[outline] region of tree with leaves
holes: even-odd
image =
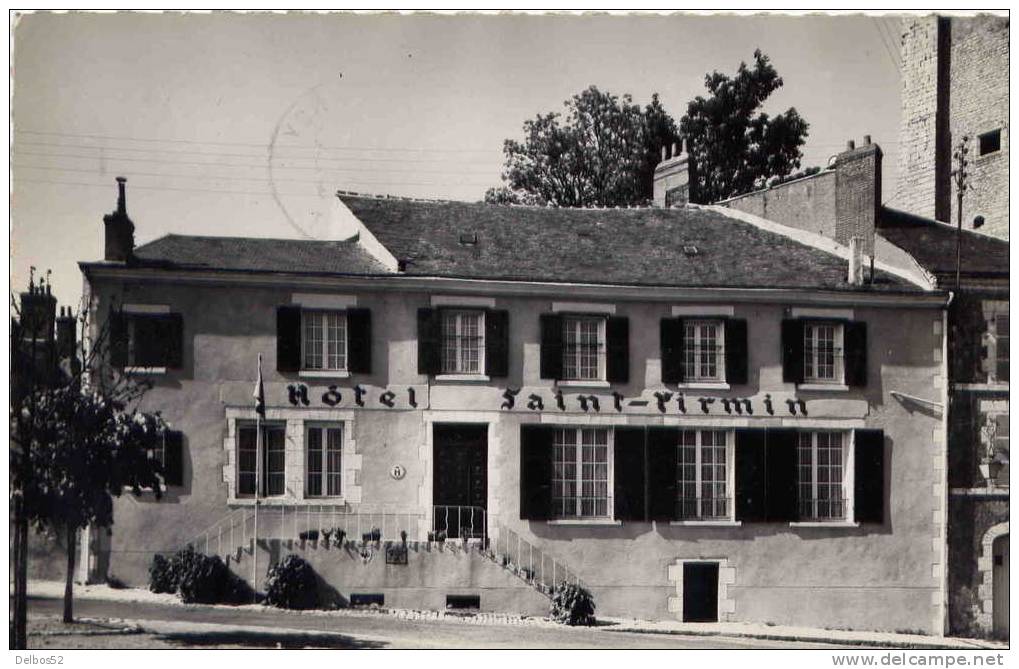
[[[712,203],[765,186],[769,178],[786,176],[800,166],[801,150],[808,132],[808,124],[793,107],[778,115],[771,116],[759,110],[770,95],[784,84],[768,57],[758,49],[754,53],[753,68],[742,62],[733,78],[716,71],[705,76],[705,86],[710,93],[708,97],[699,96],[688,103],[687,112],[680,122],[680,131],[687,143],[691,166],[691,196],[695,202]]]
[[[546,204],[556,206],[623,206],[645,204],[651,199],[653,174],[660,146],[678,141],[676,124],[663,108],[656,93],[644,109],[633,103],[629,93],[619,97],[592,86],[565,102],[566,113],[550,112],[524,122],[524,141],[508,139],[504,142],[505,166],[503,177],[508,186],[486,192],[485,202],[504,204]]]

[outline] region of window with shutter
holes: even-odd
[[[806,321],[803,326],[803,378],[805,383],[828,384],[843,384],[845,371],[844,364],[843,335],[843,324],[834,322]]]
[[[571,315],[562,317],[562,379],[570,381],[605,381],[606,377],[606,318],[599,316],[575,316]]]
[[[612,432],[607,428],[556,428],[553,437],[552,513],[555,517],[564,519],[579,518],[608,518],[612,516],[612,501],[610,493],[612,487],[610,463],[612,459]]]
[[[537,425],[522,425],[520,431],[520,518],[526,520],[546,520],[552,517],[553,442],[555,429],[549,426]]]
[[[685,429],[680,431],[677,446],[677,517],[683,520],[727,520],[732,518],[732,505],[730,501],[732,453],[732,432],[725,430],[703,430]]]
[[[417,314],[418,354],[418,374],[434,375],[440,372],[439,335],[438,311],[430,308],[419,308]]]
[[[683,362],[683,375],[686,381],[709,381],[720,382],[724,380],[725,367],[725,341],[723,320],[704,320],[686,319],[684,323],[683,342],[684,357]]]
[[[359,374],[370,374],[372,369],[372,341],[371,310],[363,308],[353,308],[346,311],[348,347],[347,372]]]
[[[847,494],[844,486],[849,449],[842,431],[805,431],[798,434],[797,462],[798,516],[802,521],[841,521],[847,518]]]
[[[496,378],[509,376],[509,352],[510,348],[509,335],[509,313],[505,310],[488,310],[485,315],[485,372],[489,377]]]
[[[301,371],[346,371],[348,347],[346,313],[342,311],[314,310],[303,309],[301,313]]]
[[[765,429],[737,428],[735,432],[735,451],[734,455],[735,465],[735,518],[742,522],[763,522],[767,520],[767,433]]]
[[[631,521],[643,521],[647,519],[646,508],[646,457],[645,431],[643,427],[615,427],[613,437],[614,462],[613,473],[613,517],[618,520]]]
[[[649,516],[652,520],[667,521],[678,520],[677,511],[677,476],[678,458],[677,445],[679,437],[679,429],[670,427],[648,427],[647,431],[648,449],[648,476]]]
[[[123,368],[129,371],[156,371],[182,367],[183,331],[183,322],[180,314],[167,312],[119,312],[111,323],[111,361],[114,366]]]
[[[442,309],[440,313],[440,374],[482,375],[486,368],[486,317],[486,313],[482,310]]]

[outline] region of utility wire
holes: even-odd
[[[249,191],[218,189],[208,189],[189,187],[149,186],[136,184],[131,189],[185,192],[196,192],[222,194],[241,194],[267,196],[273,196],[271,191]],[[14,177],[13,181],[17,183],[26,183],[60,185],[98,188],[110,190],[109,184],[101,184]],[[369,185],[402,186],[424,186],[433,187],[440,184],[416,182],[393,182],[357,182]],[[279,193],[279,195],[287,197],[309,197],[322,198],[320,194],[296,193]],[[474,188],[477,184],[452,183],[444,184],[443,187],[454,188]],[[337,189],[341,190],[342,183],[337,183]]]

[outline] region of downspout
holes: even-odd
[[[937,613],[940,624],[940,636],[945,636],[948,631],[948,581],[949,575],[948,552],[948,540],[949,491],[947,483],[949,438],[949,417],[950,413],[949,392],[950,387],[948,349],[949,329],[949,309],[955,294],[949,290],[948,298],[942,310],[942,367],[944,381],[942,389],[942,402],[943,406],[941,431],[942,435],[941,468],[940,482],[942,493],[940,497],[942,503],[941,514],[941,522],[942,540],[940,544],[940,563],[942,567],[939,585],[939,603]]]

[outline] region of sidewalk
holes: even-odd
[[[653,621],[599,616],[597,629],[610,634],[623,632],[656,635],[670,635],[692,637],[716,637],[840,644],[867,647],[976,650],[1003,650],[1008,648],[1006,643],[973,639],[905,634],[822,629],[749,623],[684,623],[677,621]],[[547,619],[499,613],[475,613],[394,609],[355,609],[288,611],[273,609],[276,613],[289,619],[287,627],[300,634],[302,617],[361,618],[390,618],[472,625],[526,626],[570,630]],[[267,609],[261,605],[224,606],[183,604],[176,595],[154,593],[138,588],[114,589],[106,585],[75,585],[75,599],[96,600],[200,609],[205,608],[263,612]],[[28,588],[29,596],[50,599],[58,599],[63,597],[63,582],[31,581]],[[130,624],[139,623],[125,610],[124,622]]]

